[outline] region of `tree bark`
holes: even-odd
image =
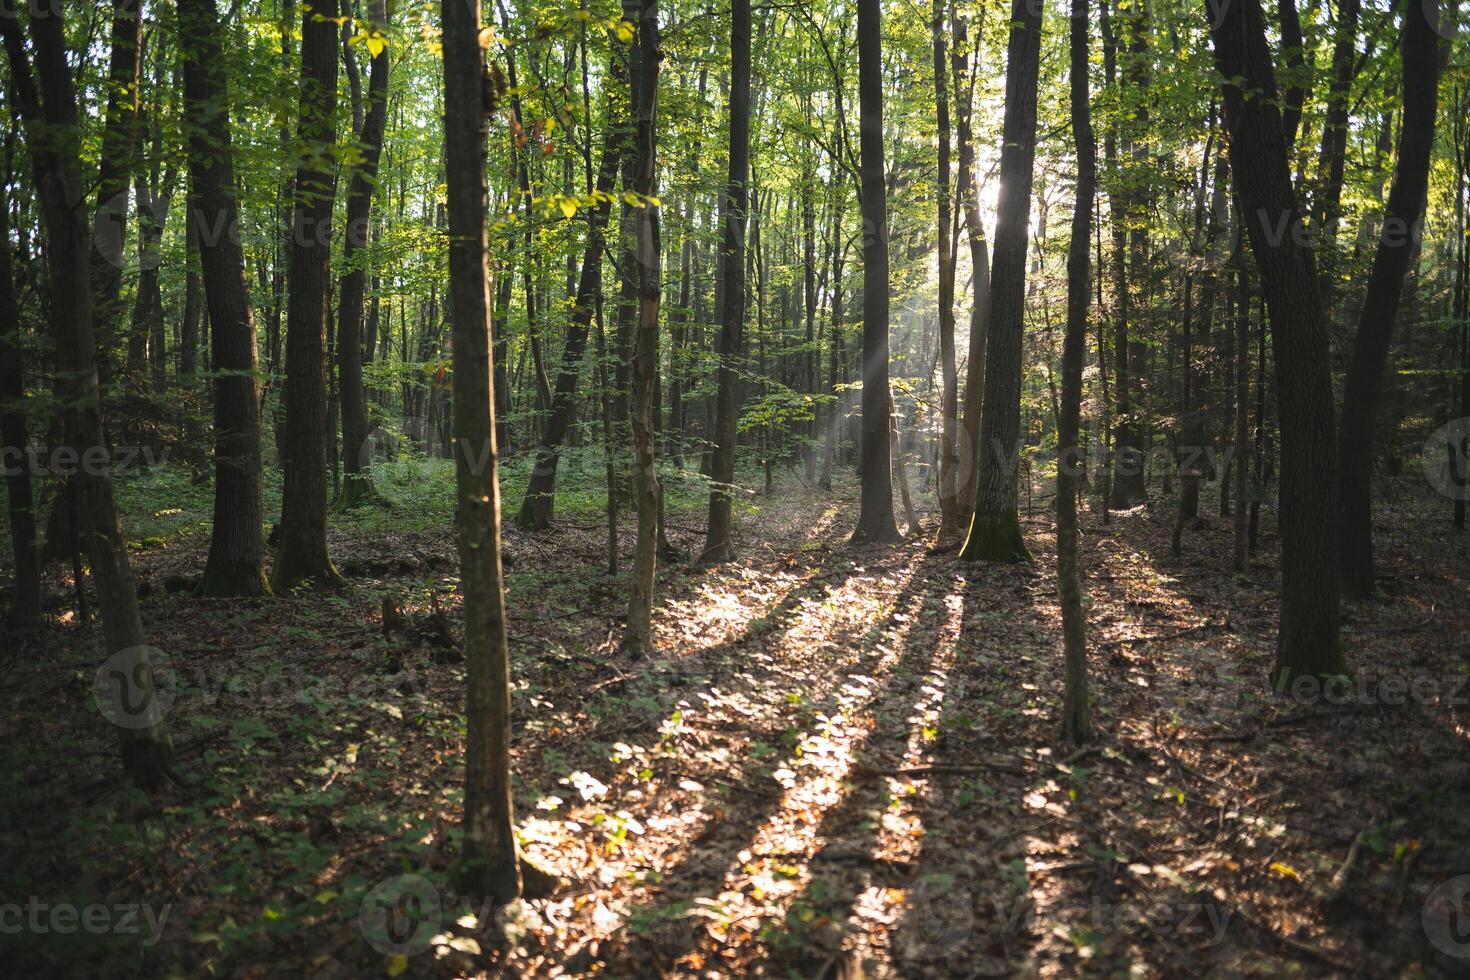
[[[978,454],[981,461],[974,514],[961,556],[962,560],[1023,561],[1030,557],[1019,527],[1016,486],[1025,302],[1025,280],[1037,113],[1037,95],[1042,8],[1041,0],[1014,0],[1007,63],[1007,85],[1000,172],[1000,187],[987,347],[987,364]]]
[[[1314,202],[1313,229],[1320,232],[1328,269],[1335,263],[1334,251],[1344,177],[1350,109],[1349,100],[1357,55],[1356,44],[1361,0],[1339,0],[1335,25],[1336,35],[1332,57],[1331,76],[1319,159],[1318,186]]]

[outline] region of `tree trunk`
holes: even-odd
[[[719,211],[723,223],[721,273],[721,327],[715,348],[718,361],[715,427],[712,436],[711,476],[712,482],[705,547],[700,559],[702,563],[724,562],[733,559],[732,518],[738,413],[740,408],[739,361],[745,311],[745,284],[743,258],[749,197],[750,147],[750,72],[751,14],[749,0],[731,0],[731,46],[729,162],[727,184]]]
[[[125,539],[116,512],[101,419],[84,194],[80,163],[81,132],[61,13],[29,18],[40,96],[25,54],[17,8],[0,10],[0,32],[4,37],[16,110],[24,122],[35,187],[42,209],[58,368],[57,389],[64,407],[66,442],[82,462],[72,480],[78,530],[84,535],[100,606],[106,657],[93,688],[104,713],[118,728],[124,769],[141,788],[153,789],[172,773],[171,744],[154,687],[151,647],[146,646]]]
[[[958,390],[954,315],[955,257],[952,251],[952,225],[950,187],[950,124],[947,76],[949,69],[944,30],[945,0],[933,0],[932,29],[938,136],[937,240],[939,255],[939,305],[938,318],[940,361],[942,376],[939,475],[939,498],[941,514],[940,540],[950,540],[960,535],[956,455],[958,416]]]
[[[244,261],[238,234],[239,217],[232,157],[227,85],[219,44],[220,30],[214,0],[180,0],[179,11],[182,31],[185,108],[189,118],[190,213],[188,219],[198,245],[214,370],[215,495],[210,551],[200,585],[200,595],[215,597],[264,595],[271,591],[264,573],[263,515],[261,497],[261,422],[255,325],[246,284]]]
[[[324,586],[339,586],[342,581],[328,554],[326,536],[328,494],[326,482],[327,460],[326,350],[334,178],[328,167],[335,135],[334,117],[338,71],[335,18],[338,0],[321,0],[303,7],[301,59],[300,112],[297,135],[302,155],[296,172],[288,286],[285,401],[286,423],[283,446],[285,475],[278,550],[270,584],[281,593],[304,581]]]
[[[1438,89],[1438,8],[1432,0],[1406,6],[1402,45],[1403,61],[1403,110],[1395,177],[1388,197],[1383,225],[1360,315],[1344,389],[1339,436],[1340,551],[1344,590],[1352,597],[1366,597],[1375,591],[1371,484],[1376,416],[1389,347],[1413,248],[1412,238],[1421,232],[1434,139]]]
[[[370,243],[372,205],[386,124],[389,65],[389,50],[385,45],[371,58],[366,110],[357,139],[363,158],[353,170],[346,203],[346,229],[342,255],[344,272],[339,285],[336,347],[339,375],[343,454],[342,459],[343,479],[336,506],[347,509],[375,498],[371,475],[373,443],[368,420],[366,393],[363,383],[363,347],[362,342],[363,296],[367,275],[366,263],[356,254]],[[384,32],[388,26],[385,0],[370,0],[368,20],[362,27],[368,32]]]
[[[1249,538],[1248,534],[1250,433],[1248,424],[1250,333],[1249,325],[1250,287],[1242,250],[1239,256],[1240,261],[1237,305],[1235,313],[1234,332],[1235,425],[1234,432],[1234,456],[1233,463],[1236,503],[1234,514],[1234,571],[1245,575],[1249,566]]]
[[[1077,174],[1068,259],[1067,323],[1062,356],[1062,387],[1058,425],[1057,512],[1057,568],[1059,603],[1062,611],[1065,678],[1062,726],[1063,738],[1079,745],[1091,739],[1086,653],[1086,626],[1078,558],[1077,478],[1084,452],[1080,444],[1080,411],[1091,288],[1090,277],[1091,222],[1096,188],[1096,149],[1089,104],[1089,21],[1087,0],[1072,0],[1069,44],[1072,130],[1077,157]]]
[[[636,548],[630,575],[630,596],[622,647],[625,654],[636,659],[653,653],[652,614],[657,565],[661,490],[657,470],[657,436],[654,415],[657,410],[658,318],[661,295],[661,248],[658,207],[649,201],[656,193],[658,84],[661,52],[657,0],[624,0],[623,17],[637,25],[637,35],[630,52],[630,103],[635,114],[635,183],[632,189],[641,199],[634,215],[636,234],[625,260],[625,275],[631,276],[638,305],[630,368],[630,420],[632,429],[634,497],[637,520]]]
[[[881,544],[902,541],[893,512],[893,487],[890,457],[889,390],[889,272],[886,171],[884,162],[883,103],[884,70],[881,47],[881,0],[857,0],[860,124],[860,202],[864,227],[863,248],[863,288],[862,405],[860,476],[860,510],[852,540],[856,544]]]
[[[1269,309],[1275,354],[1281,429],[1280,523],[1283,560],[1281,620],[1272,683],[1281,691],[1293,690],[1298,676],[1337,676],[1346,672],[1339,642],[1338,570],[1335,539],[1337,505],[1335,432],[1330,367],[1321,352],[1327,350],[1328,334],[1313,253],[1291,233],[1280,235],[1280,228],[1296,229],[1302,219],[1293,188],[1277,102],[1277,88],[1259,0],[1240,0],[1225,7],[1211,22],[1217,66],[1221,72],[1232,172]]]
[[[983,399],[990,292],[989,251],[976,197],[975,174],[975,153],[972,125],[973,81],[965,83],[971,75],[968,30],[965,21],[952,11],[955,40],[951,58],[954,83],[958,153],[956,196],[963,211],[966,237],[971,254],[973,293],[971,312],[962,429],[956,452],[956,465],[960,473],[956,483],[957,518],[960,526],[967,526],[973,511],[978,470],[980,422]]]
[[[486,119],[491,108],[482,102],[483,53],[479,45],[480,5],[444,0],[442,5],[446,171],[449,230],[449,294],[454,345],[453,399],[459,556],[461,568],[466,668],[466,739],[463,846],[457,873],[462,889],[500,904],[520,896],[523,880],[514,825],[510,767],[511,701],[503,580],[489,320],[490,275],[487,263]]]
[[[1007,85],[1000,173],[1000,187],[987,347],[987,363],[979,445],[980,471],[978,476],[975,510],[961,557],[966,560],[1022,561],[1030,559],[1019,525],[1016,484],[1025,302],[1025,279],[1037,115],[1037,94],[1042,8],[1040,0],[1014,0],[1007,63]]]

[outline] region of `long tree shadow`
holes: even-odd
[[[617,962],[630,968],[698,964],[718,955],[718,947],[772,933],[755,909],[799,890],[808,853],[822,849],[824,823],[815,814],[843,801],[856,750],[869,739],[868,728],[902,709],[882,685],[900,669],[918,669],[917,652],[896,652],[890,640],[903,637],[922,612],[925,575],[912,573],[893,598],[868,596],[865,601],[879,605],[877,617],[863,617],[841,632],[823,637],[837,651],[853,651],[848,659],[830,664],[826,674],[834,682],[824,696],[814,695],[802,713],[806,722],[787,736],[788,753],[782,758],[751,750],[732,778],[721,780],[726,797],[679,860],[665,870],[660,883],[627,916]],[[794,678],[774,674],[767,680],[787,691]],[[903,553],[891,553],[889,563],[903,570]]]

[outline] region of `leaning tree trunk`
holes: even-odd
[[[303,7],[298,138],[302,155],[295,177],[288,283],[285,402],[286,424],[283,441],[285,475],[278,551],[270,582],[279,593],[305,581],[334,587],[342,581],[327,552],[327,463],[326,348],[334,179],[329,167],[335,135],[334,115],[338,71],[336,17],[337,0],[321,0]]]
[[[721,327],[716,346],[718,360],[716,410],[710,472],[712,482],[705,547],[700,562],[711,563],[728,561],[733,557],[732,514],[740,388],[738,367],[746,299],[743,260],[749,199],[750,71],[751,13],[749,0],[731,0],[731,42],[729,163],[727,183],[720,210],[723,225],[721,273]]]
[[[353,170],[346,203],[346,227],[342,258],[345,271],[339,282],[337,343],[342,429],[342,483],[336,506],[348,509],[376,498],[370,473],[373,453],[363,376],[362,322],[367,263],[357,254],[370,243],[371,215],[386,121],[389,66],[389,52],[385,43],[371,58],[366,110],[357,139],[363,158]],[[368,21],[362,26],[372,35],[387,30],[386,0],[370,0]]]
[[[10,67],[14,107],[24,122],[36,191],[42,210],[58,369],[57,388],[64,407],[66,442],[82,462],[72,481],[78,528],[85,539],[99,602],[107,658],[96,678],[95,692],[106,716],[118,726],[124,769],[140,787],[152,790],[171,774],[171,744],[155,691],[150,647],[146,646],[126,544],[117,516],[108,464],[111,455],[103,438],[88,250],[88,235],[80,161],[81,132],[61,13],[29,18],[40,90],[39,96],[25,53],[17,8],[0,10],[0,26]]]
[[[1358,598],[1372,594],[1375,587],[1372,530],[1371,476],[1376,415],[1390,342],[1413,249],[1413,238],[1425,205],[1434,139],[1438,89],[1438,10],[1433,0],[1406,6],[1402,45],[1403,61],[1403,109],[1396,174],[1388,197],[1382,230],[1361,312],[1345,384],[1339,435],[1340,552],[1344,589]]]
[[[965,82],[970,75],[968,31],[964,21],[953,14],[955,41],[951,58],[954,85],[958,150],[958,173],[956,183],[956,196],[964,212],[965,234],[971,254],[973,293],[962,426],[956,453],[956,464],[959,470],[956,491],[958,516],[962,525],[967,525],[972,513],[976,492],[980,422],[983,398],[990,295],[989,250],[976,196],[975,179],[975,152],[971,121],[973,82]]]
[[[1279,228],[1297,229],[1302,219],[1293,187],[1277,102],[1277,86],[1259,0],[1239,0],[1216,12],[1208,3],[1216,60],[1221,75],[1232,173],[1268,305],[1275,352],[1281,435],[1280,524],[1283,556],[1281,618],[1272,683],[1280,690],[1292,689],[1298,676],[1339,676],[1346,671],[1339,640],[1339,588],[1335,530],[1337,507],[1335,428],[1330,366],[1321,353],[1328,349],[1328,333],[1313,253],[1292,234],[1279,235]]]
[[[961,557],[966,560],[1023,561],[1030,557],[1020,530],[1016,488],[1028,232],[1037,114],[1037,94],[1042,8],[1040,0],[1014,0],[1007,66],[1007,88],[1000,172],[1000,189],[988,329],[987,360],[978,455],[980,461],[975,509]]]
[[[651,201],[656,192],[658,78],[661,53],[657,0],[624,0],[624,17],[638,25],[630,59],[630,102],[635,114],[635,183],[632,189],[641,199],[633,218],[636,230],[625,274],[632,277],[637,306],[631,363],[630,408],[633,448],[634,497],[637,516],[636,548],[630,576],[630,592],[623,651],[636,659],[653,651],[652,611],[657,563],[661,489],[657,469],[657,436],[654,414],[657,410],[658,317],[661,294],[661,249],[658,207]]]
[[[264,595],[271,591],[263,570],[265,548],[262,534],[261,471],[261,422],[255,325],[246,284],[244,261],[238,234],[239,215],[232,159],[227,83],[219,42],[220,30],[214,0],[179,0],[185,105],[188,120],[190,182],[188,219],[192,241],[197,241],[214,372],[215,495],[210,550],[199,588],[200,595],[215,597]],[[188,353],[185,374],[193,374],[193,355]]]
[[[881,0],[857,0],[860,123],[860,200],[864,229],[863,262],[863,331],[861,408],[860,509],[852,542],[869,544],[890,543],[903,540],[894,518],[889,419],[889,272],[886,174],[884,165],[883,100],[884,73],[881,46]]]
[[[1089,103],[1089,22],[1087,0],[1072,0],[1069,46],[1072,126],[1077,158],[1077,175],[1067,267],[1067,321],[1062,360],[1062,388],[1058,421],[1057,511],[1057,567],[1059,602],[1062,611],[1065,672],[1062,736],[1073,743],[1084,743],[1092,736],[1086,658],[1086,627],[1078,558],[1077,486],[1084,453],[1079,445],[1081,395],[1091,289],[1090,251],[1096,180],[1096,150]]]
[[[551,526],[554,514],[556,480],[561,452],[574,412],[577,389],[601,282],[606,226],[611,206],[610,202],[620,164],[626,130],[622,122],[609,120],[594,193],[598,199],[591,212],[583,261],[570,323],[553,394],[550,413],[542,430],[536,460],[516,522],[524,530],[542,530]],[[623,73],[615,58],[610,74],[614,85]]]

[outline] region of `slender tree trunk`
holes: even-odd
[[[1338,676],[1346,671],[1339,643],[1338,569],[1335,530],[1337,506],[1335,427],[1330,368],[1322,352],[1327,349],[1328,335],[1313,253],[1291,234],[1277,235],[1275,228],[1296,228],[1302,219],[1292,184],[1277,102],[1277,88],[1259,0],[1239,0],[1216,12],[1211,24],[1217,65],[1224,80],[1223,90],[1232,172],[1269,308],[1275,353],[1282,439],[1280,505],[1283,569],[1281,620],[1272,682],[1279,690],[1292,691],[1299,676]]]
[[[921,535],[923,530],[910,493],[906,467],[905,456],[898,415],[891,399],[889,406],[890,420],[890,442],[892,449],[892,463],[893,471],[899,490],[907,527],[907,533],[911,536]]]
[[[356,137],[363,158],[353,170],[346,203],[347,226],[343,246],[344,273],[339,283],[336,347],[339,374],[343,453],[342,460],[343,479],[336,505],[347,509],[376,497],[370,473],[373,453],[363,378],[363,347],[362,342],[363,294],[367,276],[366,262],[357,254],[370,243],[372,208],[386,123],[389,64],[389,50],[385,45],[371,58],[366,110]],[[386,0],[370,0],[368,21],[362,27],[369,32],[387,31]]]
[[[964,560],[1023,561],[1030,557],[1021,533],[1017,508],[1017,472],[1027,249],[1037,114],[1037,94],[1042,9],[1040,0],[1014,0],[1007,63],[1007,86],[991,305],[988,326],[987,365],[979,444],[980,468],[974,514],[961,556]]]
[[[152,648],[146,645],[126,544],[117,516],[108,464],[110,454],[103,436],[97,368],[87,225],[80,163],[81,135],[75,91],[68,62],[65,28],[59,8],[29,20],[40,94],[25,54],[18,8],[0,9],[0,21],[17,111],[23,121],[48,245],[46,252],[58,366],[57,388],[64,409],[66,442],[82,462],[71,483],[76,508],[74,525],[84,537],[99,601],[107,660],[99,670],[94,691],[103,710],[119,731],[124,769],[141,788],[153,789],[172,773],[171,744],[154,687]]]
[[[889,388],[889,271],[886,173],[884,161],[883,104],[884,69],[881,59],[881,0],[857,0],[860,124],[860,201],[864,227],[863,248],[863,282],[862,409],[860,473],[860,510],[852,540],[856,544],[881,544],[902,541],[893,512],[893,485],[890,459]]]
[[[658,318],[661,295],[661,248],[658,207],[648,201],[656,195],[658,81],[661,52],[657,0],[623,0],[623,16],[638,26],[630,57],[630,100],[636,119],[635,140],[636,178],[633,190],[642,201],[635,214],[636,236],[626,260],[625,275],[632,276],[637,300],[637,317],[631,356],[630,414],[633,448],[634,499],[637,516],[637,532],[623,650],[628,655],[637,658],[653,653],[652,613],[657,564],[661,488],[657,468],[657,441],[654,414],[657,410]]]
[[[457,507],[466,666],[466,741],[463,843],[457,874],[462,889],[502,904],[532,890],[531,875],[523,873],[515,832],[510,767],[511,701],[500,526],[500,504],[494,421],[490,315],[491,276],[487,263],[486,121],[493,108],[483,101],[484,54],[479,44],[480,5],[444,0],[442,7],[446,168],[449,232],[449,293],[454,347],[453,398]]]
[[[1250,331],[1249,325],[1250,285],[1243,252],[1239,254],[1238,293],[1234,325],[1234,374],[1235,386],[1234,471],[1236,504],[1233,519],[1234,541],[1234,570],[1243,575],[1248,571],[1250,554],[1248,528],[1249,498],[1249,462],[1251,450],[1248,411],[1250,388],[1249,377]]]
[[[1071,118],[1077,157],[1077,174],[1068,259],[1067,323],[1062,356],[1062,387],[1058,425],[1057,514],[1057,568],[1059,601],[1062,613],[1065,672],[1062,737],[1078,745],[1091,739],[1091,725],[1086,656],[1086,628],[1078,554],[1077,478],[1085,450],[1080,444],[1080,411],[1091,288],[1090,277],[1091,222],[1096,190],[1096,149],[1091,120],[1088,79],[1089,61],[1089,31],[1088,0],[1071,0],[1070,62]]]
[[[1381,235],[1368,282],[1345,383],[1339,437],[1340,552],[1344,590],[1353,597],[1366,597],[1375,591],[1371,484],[1376,416],[1391,339],[1410,259],[1414,252],[1412,238],[1420,232],[1434,142],[1439,73],[1437,4],[1431,0],[1406,6],[1403,39],[1403,111],[1397,158],[1397,171],[1389,193]]]
[[[971,254],[973,297],[971,311],[962,428],[956,449],[956,465],[959,471],[956,488],[957,516],[960,526],[967,526],[973,511],[979,460],[978,452],[985,372],[990,293],[989,251],[976,195],[975,152],[972,125],[973,88],[967,24],[951,9],[955,37],[951,58],[954,83],[958,153],[956,195],[964,216],[965,235]]]
[[[934,0],[932,16],[933,55],[938,129],[937,243],[939,252],[939,305],[938,318],[940,358],[942,377],[939,476],[939,496],[941,515],[940,540],[953,539],[961,533],[957,465],[958,387],[955,342],[954,292],[955,288],[955,257],[952,251],[952,226],[950,186],[950,121],[947,76],[950,69],[946,49],[944,25],[946,0]]]
[[[342,581],[327,552],[327,459],[326,350],[334,180],[328,165],[335,136],[334,118],[338,72],[336,17],[337,0],[318,0],[309,6],[303,4],[299,136],[301,156],[294,188],[287,316],[285,406],[286,417],[283,502],[277,554],[271,577],[271,585],[280,593],[302,582],[334,587]]]
[[[716,345],[718,364],[715,425],[712,437],[711,478],[712,482],[705,547],[700,560],[704,563],[724,562],[733,559],[732,518],[738,414],[740,405],[739,362],[745,312],[745,284],[743,260],[749,199],[750,77],[751,15],[749,0],[731,0],[731,30],[730,123],[727,183],[719,210],[722,221],[721,300],[721,326]]]

